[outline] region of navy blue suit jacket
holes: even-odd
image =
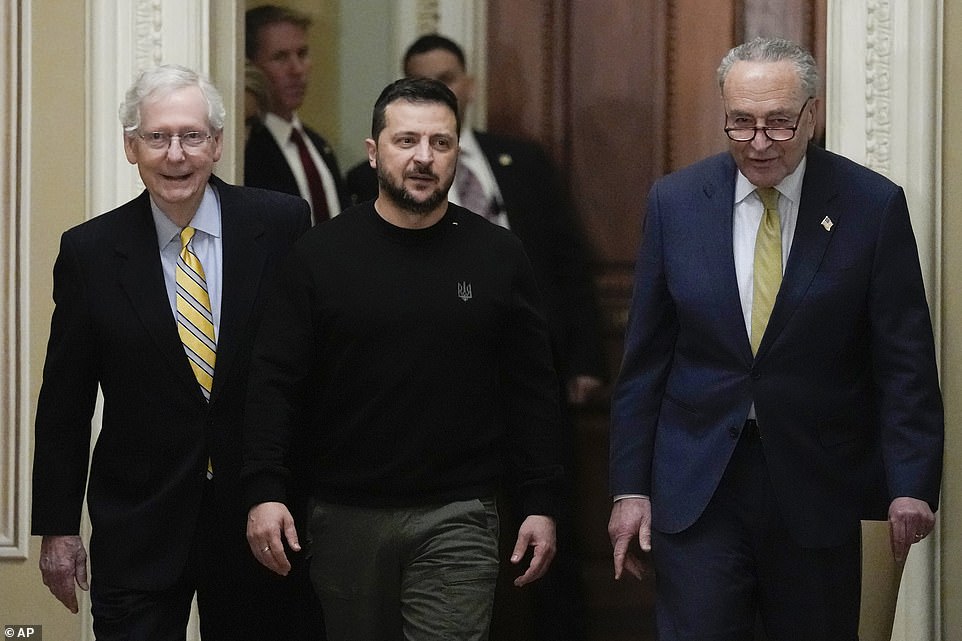
[[[924,292],[918,255],[903,191],[889,180],[846,159],[810,145],[796,229],[781,288],[757,355],[753,358],[741,306],[734,268],[732,222],[736,167],[729,153],[718,155],[658,180],[649,194],[645,228],[638,258],[623,363],[612,406],[610,482],[611,494],[638,493],[651,495],[653,527],[667,533],[681,532],[699,518],[718,485],[754,400],[765,456],[782,515],[800,545],[834,546],[851,537],[860,518],[885,518],[888,502],[899,495],[920,498],[937,508],[941,476],[943,421],[930,318]]]
[[[148,193],[65,232],[54,270],[54,310],[37,411],[33,485],[32,532],[37,535],[79,534],[85,490],[92,526],[90,545],[91,570],[107,585],[138,590],[166,589],[181,575],[189,558],[205,490],[212,491],[218,515],[210,520],[223,526],[218,543],[246,556],[246,510],[237,488],[241,457],[241,424],[245,405],[251,348],[272,273],[283,256],[310,224],[307,202],[284,194],[232,186],[214,177],[209,180],[219,195],[222,217],[222,300],[215,372],[210,402],[205,401],[184,352],[166,290]],[[91,423],[99,384],[104,398],[102,426],[87,481]],[[214,481],[206,481],[207,459],[213,462]]]

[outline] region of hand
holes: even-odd
[[[609,538],[613,547],[615,579],[619,581],[625,569],[640,581],[648,571],[641,557],[628,550],[636,536],[642,552],[647,554],[651,549],[651,507],[649,498],[625,498],[614,502],[608,526]]]
[[[301,550],[293,519],[287,507],[281,502],[264,502],[250,508],[247,524],[247,540],[254,557],[263,565],[279,575],[285,576],[291,571],[291,565],[285,552],[282,537],[294,552]]]
[[[927,502],[909,497],[898,497],[891,502],[888,513],[888,519],[890,526],[890,538],[893,555],[898,562],[903,562],[906,558],[911,545],[919,542],[931,532],[935,523],[935,517]]]
[[[518,537],[510,559],[511,563],[516,565],[520,562],[528,547],[533,547],[533,555],[529,566],[522,575],[514,579],[514,585],[520,587],[533,582],[542,577],[548,569],[556,551],[556,532],[554,520],[550,517],[539,515],[530,515],[524,521],[519,529]]]
[[[578,406],[585,405],[588,401],[592,400],[604,384],[599,378],[585,375],[579,375],[568,380],[567,385],[567,391],[568,401],[571,405]]]
[[[50,592],[74,614],[78,613],[79,609],[76,592],[75,584],[85,591],[89,589],[87,567],[87,554],[81,539],[78,535],[64,535],[52,536],[48,535],[42,537],[40,560],[39,564],[44,584],[49,588]]]

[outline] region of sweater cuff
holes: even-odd
[[[537,515],[549,516],[557,521],[560,513],[560,500],[558,494],[545,485],[526,488],[523,503],[524,516]]]
[[[283,478],[273,474],[261,473],[247,477],[244,481],[244,496],[245,504],[248,510],[258,504],[268,502],[276,502],[287,503],[286,483]]]

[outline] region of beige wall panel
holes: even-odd
[[[942,504],[939,517],[942,552],[941,599],[943,641],[962,641],[962,289],[959,285],[962,268],[962,182],[962,122],[958,117],[962,112],[962,44],[955,35],[962,31],[962,0],[944,0],[944,21],[943,144],[942,151],[943,173],[942,286],[942,383],[945,406],[946,428],[945,467]]]

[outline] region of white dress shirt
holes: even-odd
[[[331,218],[340,213],[341,209],[335,180],[327,164],[309,136],[305,133],[303,125],[295,112],[290,122],[270,112],[265,115],[264,124],[277,143],[289,165],[296,180],[301,197],[313,206],[306,174],[300,159],[300,155],[297,145],[291,141],[291,132],[295,127],[300,131],[320,176]]]
[[[497,203],[497,216],[491,220],[504,228],[509,228],[507,216],[503,206],[503,198],[492,170],[471,128],[464,128],[459,137],[459,144],[460,148],[458,162],[459,166],[465,166],[478,178],[486,197],[489,202]],[[449,192],[449,201],[462,206],[462,201],[455,182]]]

